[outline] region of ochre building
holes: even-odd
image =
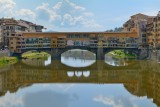
[[[95,32],[52,32],[50,33],[14,33],[10,35],[9,40],[9,48],[11,52],[16,53],[21,53],[21,50],[24,49],[33,49],[33,50],[45,48],[59,48],[74,47],[79,47],[98,48],[141,48],[139,47],[138,46],[138,36],[137,32]]]

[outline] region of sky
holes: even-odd
[[[142,13],[144,14],[153,16],[157,14],[160,9],[160,0],[0,0],[0,18],[3,17],[12,17],[16,19],[23,19],[37,24],[42,25],[46,28],[46,31],[100,31],[105,31],[110,29],[114,29],[116,27],[121,27],[125,21],[127,21],[130,17],[130,16],[138,13]]]

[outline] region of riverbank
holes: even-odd
[[[27,59],[40,59],[38,58],[42,59],[40,58],[44,59],[42,58],[48,58],[50,55],[48,53],[44,52],[30,51],[28,52],[27,52],[23,54],[22,53],[22,58]]]
[[[107,53],[115,58],[136,58],[136,55],[135,54],[127,53],[121,50],[117,50]]]
[[[6,66],[7,65],[16,63],[18,60],[16,57],[0,57],[0,67]]]

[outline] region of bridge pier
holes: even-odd
[[[104,50],[103,48],[97,48],[96,57],[97,60],[104,60],[105,59],[105,55]]]
[[[51,56],[52,60],[61,60],[61,54],[65,52],[65,49],[62,49],[58,48],[56,49],[51,49]]]
[[[10,56],[15,57],[19,58],[17,59],[22,59],[22,54],[20,53],[10,53]]]
[[[142,60],[148,58],[148,50],[146,49],[135,49],[137,50],[132,50],[132,54],[133,53],[137,55],[137,59]],[[131,50],[130,49],[130,51],[131,51]]]

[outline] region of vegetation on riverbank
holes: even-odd
[[[6,66],[7,65],[16,63],[18,60],[16,57],[0,57],[0,67]]]
[[[136,58],[136,55],[131,53],[127,53],[122,50],[114,50],[116,51],[109,52],[109,56],[110,55],[116,58]]]
[[[28,52],[27,52],[23,54],[22,53],[22,58],[31,59],[36,59],[43,58],[41,59],[46,58],[47,58],[51,55],[45,52],[40,52],[34,51],[30,51]]]

